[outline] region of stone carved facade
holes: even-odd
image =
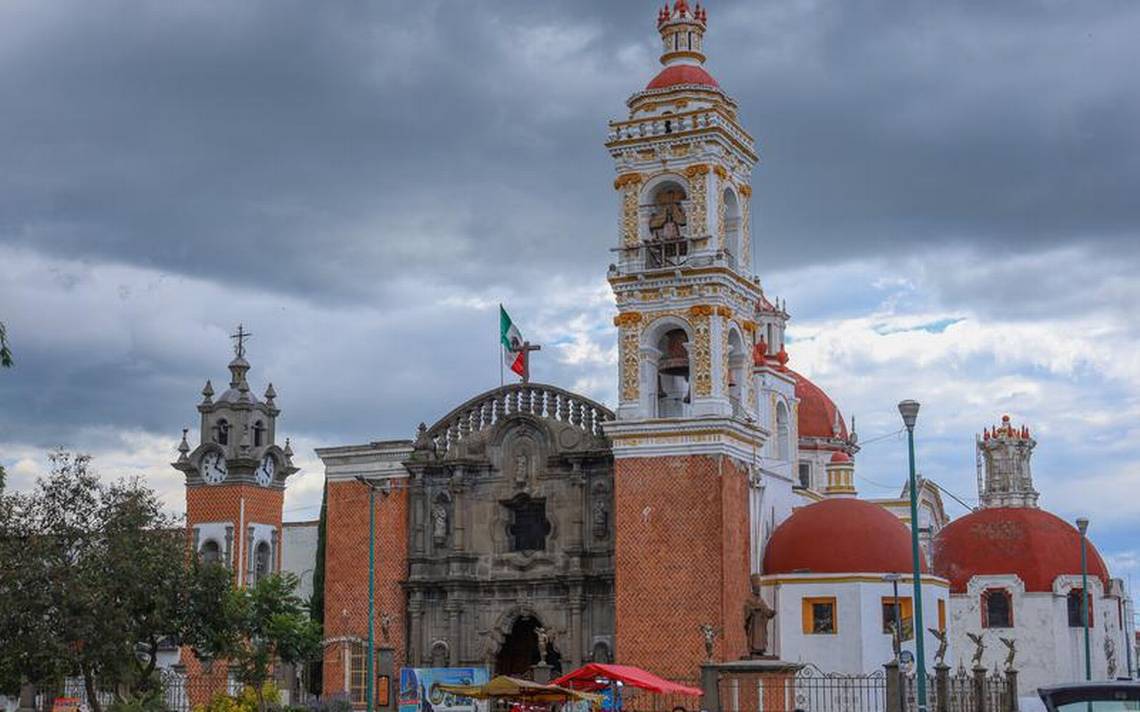
[[[635,401],[639,398],[640,358],[640,347],[641,331],[639,327],[641,320],[640,312],[627,312],[615,318],[615,325],[619,327],[619,335],[621,359],[620,370],[620,397],[622,401]]]
[[[614,183],[616,189],[621,191],[622,201],[622,242],[625,247],[633,247],[640,244],[639,213],[639,197],[642,178],[639,173],[630,173],[619,176]]]
[[[690,211],[689,223],[690,235],[700,238],[708,235],[707,178],[709,167],[703,164],[697,164],[686,169],[685,174],[689,181],[689,189]]]
[[[689,318],[693,331],[692,362],[692,373],[693,393],[698,396],[709,396],[712,392],[712,373],[710,331],[710,320],[714,311],[713,307],[705,305],[699,305],[689,308]]]
[[[492,390],[463,405],[421,434],[405,467],[411,475],[408,508],[409,548],[407,580],[403,583],[409,598],[408,660],[415,666],[429,663],[437,642],[444,641],[448,665],[489,665],[518,675],[524,670],[506,668],[500,652],[511,647],[513,632],[520,621],[546,629],[550,639],[551,661],[567,671],[588,659],[598,641],[613,648],[613,536],[607,520],[612,507],[613,466],[609,443],[601,428],[614,415],[598,404],[554,387],[522,384]],[[442,494],[451,497],[450,535],[445,542],[433,535],[433,505]]]

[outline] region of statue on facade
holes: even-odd
[[[1005,670],[1012,670],[1014,661],[1016,654],[1016,641],[1013,639],[1002,637],[998,638],[1008,651],[1005,663]]]
[[[540,626],[535,629],[535,631],[537,638],[538,648],[540,659],[540,664],[545,665],[549,649],[550,640],[548,632],[544,626]]]
[[[385,611],[381,613],[380,621],[381,633],[383,641],[388,641],[390,637],[390,628],[392,619],[391,614]]]
[[[448,514],[446,505],[441,501],[436,501],[432,508],[432,522],[433,540],[438,545],[443,545],[446,541],[448,530]]]
[[[935,656],[936,664],[940,665],[944,664],[944,658],[948,648],[947,633],[945,630],[941,630],[937,628],[928,628],[928,630],[939,643]]]
[[[711,663],[714,659],[714,653],[716,634],[716,630],[710,623],[702,623],[699,627],[704,643],[707,659]]]
[[[515,468],[514,477],[516,485],[522,485],[526,483],[529,477],[529,455],[524,451],[520,451],[515,456]]]
[[[681,201],[684,199],[684,193],[678,189],[667,189],[657,193],[655,210],[649,221],[649,227],[655,239],[662,240],[675,240],[681,237],[682,228],[687,224],[687,218]]]
[[[768,621],[776,615],[775,611],[766,603],[760,594],[760,586],[754,582],[752,586],[752,593],[745,605],[745,628],[748,641],[749,655],[754,656],[762,656],[766,654],[768,647]]]
[[[975,646],[975,651],[971,662],[976,669],[982,665],[982,659],[985,648],[983,633],[976,634],[967,632],[967,635],[974,644]]]
[[[595,501],[592,514],[593,524],[593,533],[595,538],[600,539],[604,539],[608,534],[608,513],[604,502],[600,498]]]
[[[1107,635],[1104,639],[1104,648],[1106,663],[1107,678],[1110,680],[1115,679],[1117,671],[1117,666],[1115,644],[1112,637]]]

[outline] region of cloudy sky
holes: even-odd
[[[323,477],[312,448],[412,435],[417,424],[498,383],[497,303],[504,302],[527,337],[545,344],[535,363],[536,379],[579,390],[612,405],[615,399],[614,307],[603,275],[617,237],[613,168],[603,146],[607,120],[623,118],[624,100],[656,72],[655,4],[638,0],[412,2],[7,0],[0,7],[0,320],[6,321],[18,367],[0,374],[0,457],[14,488],[27,488],[55,446],[90,452],[106,476],[143,472],[175,511],[182,508],[181,477],[169,467],[182,427],[192,426],[203,381],[225,379],[232,329],[240,320],[255,334],[248,348],[256,390],[273,381],[283,410],[278,432],[292,436],[304,470],[289,487],[287,518],[313,518]],[[1120,575],[1140,574],[1136,491],[1140,484],[1140,322],[1133,306],[1140,300],[1140,92],[1136,91],[1140,5],[1130,0],[973,1],[709,0],[708,68],[734,97],[763,154],[753,194],[755,273],[790,306],[792,365],[830,391],[867,441],[898,430],[897,400],[920,399],[919,469],[968,502],[975,500],[973,436],[1008,412],[1039,437],[1034,469],[1043,504],[1066,518],[1089,515],[1095,540]],[[897,491],[905,472],[905,444],[888,436],[866,446],[858,459],[859,488],[870,497]]]

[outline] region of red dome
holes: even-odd
[[[671,86],[689,84],[698,84],[718,88],[719,84],[709,73],[700,66],[684,64],[679,64],[666,67],[647,85],[646,90],[664,89]]]
[[[846,453],[842,451],[837,451],[830,457],[830,462],[838,464],[841,463],[848,463],[852,462],[852,458]]]
[[[794,371],[789,371],[795,379],[795,395],[799,399],[798,414],[799,437],[828,438],[836,437],[833,428],[838,416],[839,431],[838,438],[845,440],[849,437],[844,420],[835,404],[825,392],[805,377]]]
[[[913,570],[910,535],[906,525],[880,505],[853,498],[837,498],[824,500],[798,509],[773,532],[766,549],[763,568],[765,574],[794,573],[907,573]],[[923,557],[922,566],[926,571],[926,563]]]
[[[1008,507],[981,509],[953,521],[939,532],[934,541],[935,573],[950,580],[952,592],[964,592],[970,578],[976,575],[1016,574],[1024,583],[1027,591],[1050,592],[1057,575],[1080,574],[1080,534],[1076,528],[1055,515],[1037,508]],[[1108,569],[1090,541],[1088,547],[1088,572],[1100,578],[1107,589]]]

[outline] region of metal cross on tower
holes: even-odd
[[[236,356],[243,359],[245,350],[244,347],[244,340],[252,336],[252,334],[244,330],[243,325],[239,323],[236,333],[231,335],[231,338],[235,340],[235,344],[234,348]]]

